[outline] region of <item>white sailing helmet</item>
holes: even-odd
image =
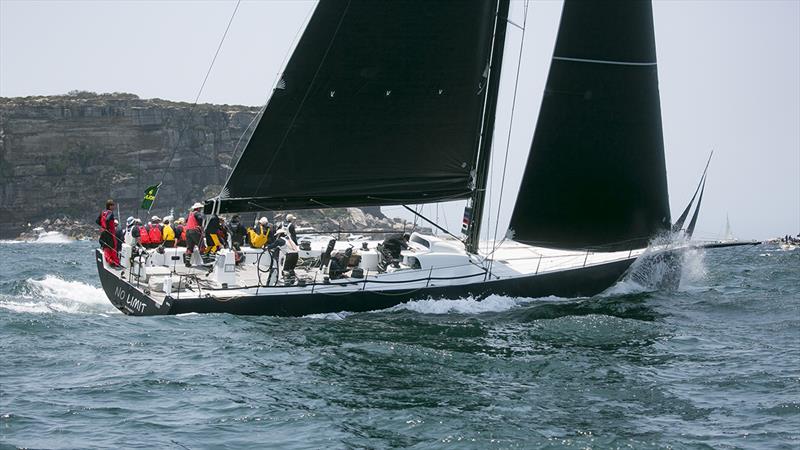
[[[262,217],[259,219],[259,223],[263,225],[267,225],[268,223],[268,219],[266,217]]]
[[[155,215],[151,217],[151,221],[153,222],[157,222],[161,220],[161,218],[156,215]]]
[[[169,222],[171,223],[173,220],[174,219],[172,215],[167,215],[162,219],[164,223]]]
[[[286,220],[289,222],[293,222],[296,218],[293,214],[289,214],[286,216]]]
[[[196,209],[203,208],[204,206],[202,203],[196,202],[191,206],[190,210],[194,210]]]

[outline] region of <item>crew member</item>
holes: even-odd
[[[155,248],[162,244],[163,240],[162,229],[160,224],[161,220],[158,216],[152,216],[150,222],[147,227],[147,229],[149,236],[149,240],[150,248]]]
[[[190,258],[195,249],[201,250],[203,217],[201,210],[204,205],[198,202],[193,204],[186,220],[186,224],[184,228],[185,232],[187,249],[184,255],[184,261],[187,266],[190,266]]]
[[[269,243],[271,240],[269,223],[266,217],[261,217],[255,227],[255,228],[248,229],[248,233],[250,244],[252,248],[262,248]]]
[[[382,244],[384,251],[394,259],[399,259],[401,256],[401,250],[409,249],[408,242],[410,238],[410,234],[407,233],[403,234],[397,234],[391,235],[384,240]]]
[[[297,264],[299,257],[298,253],[299,249],[297,245],[293,242],[284,229],[280,229],[276,233],[274,241],[267,246],[268,250],[280,249],[279,261],[283,257],[283,274],[284,278],[291,279],[295,278],[295,274],[294,270]]]
[[[115,217],[113,211],[115,204],[113,200],[109,199],[106,203],[106,208],[100,214],[97,221],[101,228],[100,242],[103,252],[105,261],[112,267],[119,267],[119,258],[117,250]]]
[[[140,218],[135,218],[134,223],[131,229],[131,235],[132,239],[130,245],[134,246],[138,245],[141,246],[141,234],[140,229],[142,222]]]
[[[234,215],[228,225],[228,231],[229,237],[231,241],[231,245],[234,250],[239,250],[245,243],[247,236],[247,231],[243,224],[240,221],[240,215]]]
[[[129,216],[126,221],[124,240],[125,243],[132,246],[134,245],[134,238],[132,232],[134,228],[135,222],[135,217]]]
[[[222,247],[218,232],[220,229],[220,218],[215,214],[209,219],[205,229],[206,253],[212,254],[217,252],[218,249]]]
[[[176,240],[176,247],[181,246],[186,246],[185,221],[182,217],[175,220],[174,223],[173,228]]]
[[[220,244],[222,248],[229,248],[229,243],[228,239],[229,239],[228,233],[227,222],[224,216],[219,216],[219,225],[218,229],[217,234]]]
[[[286,222],[283,227],[286,228],[289,236],[294,243],[294,244],[298,244],[295,223],[296,217],[292,214],[288,214],[286,217]]]
[[[165,248],[172,248],[176,246],[176,235],[172,225],[173,217],[170,215],[164,217],[163,221],[162,230],[162,234],[163,244]]]
[[[139,235],[139,242],[143,247],[147,248],[151,248],[150,243],[151,245],[150,235],[147,226],[142,224],[141,220],[137,222],[137,227]]]
[[[116,230],[115,234],[116,240],[116,249],[118,253],[120,252],[123,244],[126,232],[125,228],[119,225],[119,221],[115,218],[114,222]]]

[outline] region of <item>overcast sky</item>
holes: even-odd
[[[675,218],[691,197],[710,149],[715,150],[696,236],[720,237],[728,213],[734,233],[741,238],[765,238],[800,231],[800,0],[762,1],[654,1],[654,10],[662,108],[671,207]],[[100,92],[130,92],[146,98],[194,101],[236,1],[138,1],[0,0],[0,97],[60,94],[76,89]],[[297,35],[315,4],[313,0],[242,0],[200,102],[263,105]],[[517,102],[510,143],[510,170],[502,207],[501,230],[507,220],[530,144],[546,78],[561,9],[560,1],[532,1],[528,12]],[[505,151],[514,76],[521,35],[520,29],[509,27],[494,154],[500,162]],[[515,23],[523,24],[523,0],[514,0],[510,15]],[[448,219],[450,228],[456,228],[461,214],[456,210]],[[493,208],[497,207],[499,181],[493,183]],[[426,208],[426,214],[435,215],[434,208]]]

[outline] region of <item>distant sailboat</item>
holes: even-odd
[[[414,299],[473,297],[479,299],[492,294],[523,297],[592,295],[609,288],[641,255],[669,255],[681,250],[668,246],[647,247],[653,238],[670,232],[670,223],[652,11],[650,1],[595,2],[566,0],[541,109],[507,238],[497,242],[480,240],[509,5],[509,0],[353,0],[347,1],[321,0],[315,10],[221,196],[206,201],[206,214],[297,209],[432,203],[460,199],[468,200],[465,240],[414,233],[400,259],[387,262],[376,241],[311,240],[299,256],[310,262],[294,274],[282,273],[282,256],[262,249],[245,249],[246,264],[236,265],[233,251],[223,249],[207,269],[176,264],[183,249],[144,253],[126,270],[113,270],[98,256],[98,269],[104,289],[114,305],[126,314],[147,315],[199,312],[288,315],[381,309]]]
[[[731,241],[735,240],[735,238],[732,232],[730,224],[729,216],[730,215],[726,214],[726,222],[724,235],[723,240],[727,241]]]
[[[693,244],[696,247],[709,248],[707,249],[716,248],[720,248],[757,245],[761,243],[761,241],[753,240],[740,240],[735,237],[732,231],[728,214],[726,214],[726,223],[723,238],[716,241],[694,241]]]

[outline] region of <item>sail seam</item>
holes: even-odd
[[[553,59],[556,60],[589,63],[605,64],[614,65],[637,66],[654,66],[658,64],[655,62],[636,62],[618,61],[608,60],[588,59],[578,58],[564,57],[554,56]]]

